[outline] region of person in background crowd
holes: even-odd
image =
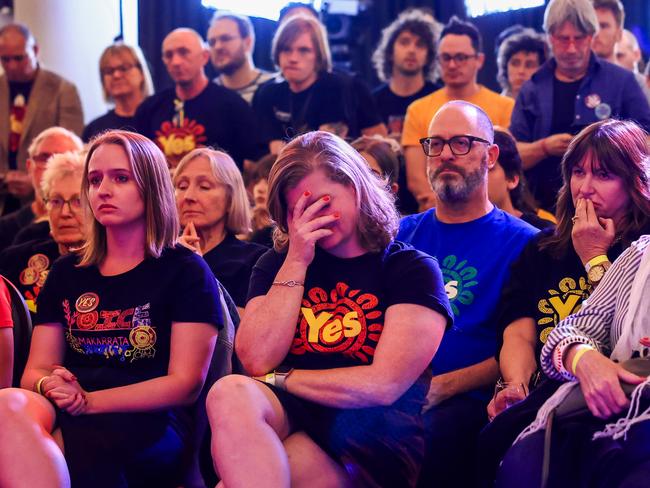
[[[257,244],[239,240],[235,235],[240,234],[247,235],[251,230],[251,215],[248,197],[243,182],[241,174],[233,160],[225,153],[207,148],[198,148],[187,154],[179,164],[173,178],[175,188],[176,202],[181,225],[184,229],[181,240],[203,257],[218,280],[226,289],[241,310],[245,306],[250,276],[254,265],[267,248]]]
[[[499,148],[499,156],[497,162],[488,173],[488,196],[491,202],[501,209],[525,221],[534,227],[541,229],[553,226],[556,222],[553,215],[535,207],[534,200],[528,190],[523,172],[521,159],[517,150],[515,141],[507,132],[500,130],[494,130],[494,142]]]
[[[215,383],[208,396],[207,405],[212,432],[212,454],[225,486],[307,486],[317,483],[323,486],[415,486],[423,449],[423,429],[420,411],[430,377],[429,365],[446,326],[451,326],[452,318],[439,270],[434,259],[392,239],[399,223],[391,192],[372,172],[357,152],[337,136],[321,131],[304,134],[290,142],[282,151],[272,169],[269,182],[269,208],[278,225],[274,248],[266,253],[254,268],[247,306],[236,339],[236,350],[246,370],[258,378],[230,375]]]
[[[255,34],[253,26],[248,17],[230,12],[219,11],[213,16],[207,34],[207,41],[210,48],[211,62],[219,74],[213,81],[218,84],[236,92],[250,104],[256,92],[260,86],[276,75],[255,67],[252,58],[255,45]]]
[[[593,4],[595,9],[599,25],[599,29],[593,37],[592,48],[596,56],[609,62],[618,64],[616,56],[616,45],[622,41],[623,37],[625,14],[624,8],[622,4],[619,0],[593,0]],[[646,85],[643,76],[635,72],[634,75],[642,89],[650,104],[650,90]]]
[[[608,273],[608,266],[639,236],[650,232],[650,159],[647,154],[645,132],[631,121],[606,120],[590,125],[575,137],[563,159],[562,168],[564,184],[559,194],[557,207],[558,225],[555,229],[547,229],[530,242],[512,268],[510,279],[502,293],[497,321],[499,329],[499,365],[506,386],[496,394],[488,408],[488,415],[496,420],[482,433],[480,448],[483,479],[486,487],[494,479],[499,462],[520,431],[533,420],[541,404],[558,387],[555,382],[540,383],[540,354],[549,335],[562,319],[576,312]],[[530,399],[522,402],[530,393]]]
[[[368,164],[373,173],[380,177],[390,189],[393,194],[397,195],[399,188],[398,184],[400,165],[399,159],[400,155],[400,150],[399,146],[395,141],[375,136],[364,136],[357,139],[351,143],[352,147],[357,150]]]
[[[80,98],[74,85],[56,74],[40,67],[37,58],[39,47],[28,27],[22,24],[12,23],[0,28],[0,60],[4,72],[0,77],[0,170],[0,187],[5,186],[6,195],[0,194],[5,203],[0,203],[0,214],[6,214],[16,210],[30,199],[34,191],[31,178],[26,169],[29,147],[36,136],[49,127],[60,126],[68,129],[78,135],[83,131],[83,115]]]
[[[14,347],[13,342],[13,333],[12,304],[10,295],[6,284],[1,274],[0,277],[0,389],[10,387],[12,383]]]
[[[145,486],[176,487],[181,484],[188,452],[193,446],[193,405],[202,390],[219,330],[224,326],[216,281],[204,260],[189,250],[176,244],[179,228],[171,180],[165,158],[153,142],[137,133],[115,130],[94,139],[87,154],[80,198],[90,218],[90,231],[81,254],[72,253],[56,261],[38,298],[38,315],[31,341],[31,348],[20,389],[0,389],[0,486],[9,487],[27,484],[31,486]]]
[[[548,49],[546,40],[543,35],[531,29],[526,28],[504,39],[500,45],[497,57],[497,64],[498,68],[497,79],[502,89],[501,95],[516,99],[522,86],[548,58]]]
[[[410,9],[403,12],[389,25],[382,30],[381,38],[373,54],[372,58],[377,76],[383,83],[373,90],[373,96],[383,120],[387,127],[389,136],[401,140],[403,123],[407,108],[412,102],[429,94],[441,87],[440,83],[434,83],[436,71],[436,44],[441,28],[430,11],[423,9]]]
[[[174,87],[157,93],[146,99],[139,107],[136,113],[136,126],[139,132],[153,140],[160,147],[167,158],[171,168],[175,167],[185,154],[198,147],[205,146],[218,147],[229,153],[241,170],[245,160],[256,160],[265,154],[264,144],[260,138],[256,119],[249,105],[237,94],[208,80],[203,69],[209,60],[209,52],[199,34],[191,29],[179,28],[166,35],[162,45],[162,57],[169,74],[175,83]]]
[[[46,239],[49,235],[49,224],[47,220],[47,212],[41,191],[41,184],[43,173],[47,167],[47,162],[52,155],[73,151],[79,151],[84,147],[81,139],[75,134],[68,130],[61,127],[51,127],[38,135],[32,142],[28,151],[27,169],[35,195],[34,201],[15,212],[0,218],[0,252],[13,243],[19,243],[34,239]],[[29,234],[19,238],[19,234],[24,231]]]
[[[499,372],[494,356],[496,345],[496,325],[493,320],[501,288],[508,276],[510,266],[525,245],[537,232],[532,226],[494,206],[488,199],[488,174],[498,159],[499,147],[493,143],[493,127],[488,115],[480,108],[466,101],[451,101],[442,106],[433,118],[421,147],[428,160],[428,173],[438,201],[436,207],[419,214],[403,218],[397,238],[436,258],[441,266],[445,282],[445,289],[455,316],[454,327],[446,331],[439,349],[432,362],[433,373],[424,413],[427,430],[427,450],[419,483],[422,488],[432,486],[445,487],[472,486],[476,454],[476,440],[480,431],[487,422],[486,407]]]
[[[352,139],[364,135],[370,136],[374,135],[387,136],[387,129],[376,106],[368,85],[358,76],[339,69],[332,63],[332,72],[345,86],[344,92],[345,96],[344,107],[346,111],[346,117],[348,129],[347,138]],[[279,27],[289,19],[298,15],[310,17],[318,21],[322,26],[327,37],[327,28],[323,23],[319,14],[312,6],[297,2],[291,2],[280,11]]]
[[[86,126],[81,138],[86,142],[96,135],[110,129],[133,129],[135,124],[135,114],[138,107],[143,100],[154,93],[153,84],[146,60],[139,47],[118,42],[107,47],[100,56],[99,65],[99,71],[105,102],[114,104],[114,107],[105,114],[95,119]]]
[[[498,94],[477,83],[477,75],[485,60],[480,32],[473,24],[461,20],[453,16],[447,25],[443,28],[438,46],[438,60],[444,87],[414,102],[408,107],[401,141],[405,152],[408,188],[417,200],[421,211],[432,207],[436,200],[426,173],[427,163],[419,141],[426,136],[429,124],[433,116],[443,104],[452,100],[464,100],[481,107],[489,116],[493,124],[505,127],[509,125],[514,100]]]
[[[554,210],[557,194],[562,184],[560,161],[574,135],[587,125],[610,117],[634,120],[645,129],[650,129],[650,110],[648,102],[631,72],[601,60],[591,50],[592,38],[599,28],[595,10],[590,0],[551,0],[546,8],[544,16],[544,29],[548,37],[553,56],[540,68],[522,88],[515,104],[510,131],[517,141],[527,180],[538,205],[545,210]]]
[[[622,39],[616,43],[615,49],[616,57],[616,63],[632,72],[641,74],[641,70],[640,65],[643,61],[639,43],[635,35],[630,31],[624,28],[623,32]]]
[[[340,78],[331,73],[331,57],[324,27],[314,17],[290,16],[281,24],[273,39],[272,54],[274,62],[281,72],[282,77],[268,83],[259,89],[253,101],[253,108],[261,121],[264,138],[269,144],[269,151],[276,155],[286,143],[286,139],[308,131],[320,129],[327,130],[345,137],[349,131],[349,124],[345,104],[345,85]]]
[[[250,238],[250,241],[269,247],[273,247],[273,241],[272,237],[274,226],[269,212],[267,203],[268,199],[268,179],[271,169],[277,158],[277,155],[269,154],[257,162],[255,172],[252,176],[248,186],[251,194],[253,203],[252,216],[252,225],[253,231]]]
[[[16,286],[23,296],[32,315],[36,313],[36,301],[54,261],[59,257],[81,247],[85,241],[84,215],[82,210],[80,197],[83,168],[83,156],[79,153],[70,152],[53,155],[50,159],[42,178],[41,191],[47,214],[51,238],[34,240],[9,247],[0,254],[0,274],[4,275]]]

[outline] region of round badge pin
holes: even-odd
[[[592,94],[588,95],[584,98],[584,100],[585,104],[588,108],[593,109],[597,107],[601,102],[601,99],[599,95],[595,93]]]
[[[39,272],[32,268],[28,267],[23,270],[20,275],[19,280],[21,284],[25,286],[29,286],[37,282],[39,278]]]
[[[76,301],[75,306],[76,310],[80,313],[87,313],[92,311],[96,309],[99,303],[99,298],[97,294],[92,292],[87,292],[80,295]]]
[[[595,109],[595,113],[596,117],[600,120],[604,120],[609,118],[611,115],[612,111],[610,105],[606,103],[600,103]]]
[[[28,264],[29,267],[34,269],[38,272],[44,271],[48,268],[50,264],[50,259],[45,255],[40,253],[34,255],[29,259]]]

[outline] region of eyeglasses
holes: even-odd
[[[19,63],[23,62],[27,57],[26,53],[19,55],[8,55],[0,56],[0,61],[4,64],[8,63],[12,61]]]
[[[111,76],[118,72],[121,74],[124,74],[134,68],[136,66],[133,64],[126,63],[120,66],[110,67],[106,67],[101,69],[101,74],[104,76]]]
[[[30,159],[36,163],[40,165],[42,165],[46,163],[49,159],[51,157],[55,154],[52,153],[45,152],[41,153],[38,153],[31,157]]]
[[[591,36],[583,35],[573,36],[557,35],[551,34],[551,36],[560,46],[564,48],[568,48],[573,43],[576,47],[580,47],[584,46],[586,42],[590,40]]]
[[[425,154],[430,157],[434,157],[438,156],[442,153],[444,146],[448,144],[452,153],[456,156],[460,156],[468,154],[470,151],[474,142],[478,142],[488,144],[493,144],[485,139],[468,135],[457,135],[459,136],[454,136],[449,139],[444,139],[440,137],[431,137],[423,138],[419,140]]]
[[[77,195],[67,200],[60,197],[55,197],[45,200],[45,203],[48,208],[52,210],[62,210],[65,204],[67,204],[71,212],[75,211],[81,208],[81,201],[80,196]]]
[[[457,53],[452,55],[447,53],[442,53],[437,56],[439,63],[447,64],[453,60],[457,64],[463,64],[467,62],[470,58],[474,58],[478,57],[478,54],[473,54]]]

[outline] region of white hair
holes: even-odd
[[[543,27],[546,33],[552,34],[563,25],[567,21],[573,25],[584,34],[591,35],[595,34],[599,30],[599,25],[596,13],[593,5],[590,0],[551,0],[545,9]]]

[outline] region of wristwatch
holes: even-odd
[[[606,256],[602,255],[592,259],[586,264],[585,268],[587,272],[587,276],[589,281],[592,285],[598,284],[602,279],[605,273],[611,265],[611,263]]]
[[[286,390],[286,381],[289,376],[293,371],[293,368],[285,366],[281,366],[277,368],[277,369],[270,373],[268,373],[263,377],[263,381],[268,384],[276,387],[282,390]]]

